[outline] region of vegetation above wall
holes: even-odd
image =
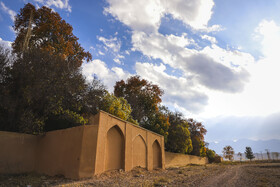
[[[136,75],[124,80],[116,82],[113,93],[109,93],[103,84],[96,78],[90,83],[86,81],[80,70],[81,65],[84,60],[91,60],[91,54],[85,51],[78,42],[78,38],[72,33],[73,27],[61,18],[59,14],[46,7],[37,8],[28,2],[20,11],[15,20],[14,28],[16,32],[16,38],[12,45],[12,51],[1,46],[0,47],[0,130],[37,134],[49,131],[87,124],[89,115],[96,114],[99,110],[103,110],[120,118],[141,126],[164,136],[167,151],[211,157],[216,153],[207,148],[204,138],[207,131],[203,124],[192,119],[185,119],[182,113],[172,112],[166,107],[161,104],[164,91],[154,84]]]

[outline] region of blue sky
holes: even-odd
[[[89,82],[95,74],[112,92],[115,82],[136,74],[159,85],[164,90],[163,103],[171,109],[183,112],[186,117],[192,117],[203,122],[208,130],[206,141],[215,142],[226,140],[250,139],[257,140],[280,139],[280,101],[279,97],[280,93],[279,83],[280,55],[279,51],[280,35],[280,1],[276,0],[267,1],[263,0],[178,0],[174,1],[162,0],[129,0],[87,0],[83,1],[69,0],[0,0],[0,42],[8,46],[15,38],[15,34],[12,28],[13,22],[13,17],[25,3],[30,2],[38,7],[45,5],[57,12],[74,28],[73,32],[78,38],[83,47],[93,55],[93,61],[83,64],[82,70]]]

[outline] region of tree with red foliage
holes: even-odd
[[[50,54],[59,56],[68,61],[69,65],[76,67],[80,67],[84,59],[91,60],[92,58],[91,54],[85,51],[78,42],[78,38],[72,33],[73,29],[71,25],[61,18],[59,14],[44,6],[38,9],[35,8],[33,4],[27,3],[20,11],[17,15],[15,20],[14,29],[17,33],[17,36],[15,40],[12,45],[14,52],[20,54],[26,50],[34,48],[41,49],[50,53]]]

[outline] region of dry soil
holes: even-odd
[[[280,186],[280,163],[248,163],[244,164],[236,163],[231,164],[209,164],[205,166],[189,165],[184,167],[170,168],[163,170],[148,171],[141,168],[136,168],[129,172],[123,172],[122,170],[107,172],[89,179],[75,180],[66,179],[61,176],[56,176],[52,177],[35,174],[7,175],[0,175],[0,186],[24,186],[31,185],[32,187],[39,186],[63,186],[67,187],[86,186],[159,186],[209,186],[213,187],[218,186],[271,186]]]

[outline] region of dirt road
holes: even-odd
[[[218,169],[218,173],[215,171],[196,184],[198,186],[203,186],[201,187],[209,186],[213,187],[232,186],[242,187],[243,186],[280,186],[280,164],[275,163],[273,164],[242,164],[226,166],[222,166]]]
[[[275,186],[280,186],[280,163],[269,163],[255,164],[235,164],[231,165],[223,164],[211,164],[204,166],[189,166],[174,168],[170,168],[163,170],[148,171],[141,168],[137,168],[129,172],[117,171],[108,172],[92,178],[80,180],[79,181],[66,179],[60,176],[53,177],[37,175],[38,174],[14,175],[0,175],[0,186],[23,186],[32,185],[32,187],[39,186],[118,186],[175,186],[203,186],[201,187],[209,186],[213,187],[218,186]]]

